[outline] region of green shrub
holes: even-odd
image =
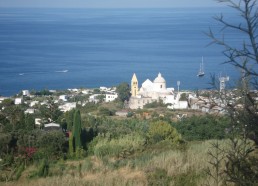
[[[122,136],[116,139],[110,139],[98,136],[97,143],[95,142],[97,141],[93,142],[97,144],[93,147],[92,146],[95,155],[101,157],[108,155],[120,157],[118,156],[125,156],[129,155],[135,151],[140,149],[143,148],[143,147],[145,143],[145,138],[141,136],[138,134],[130,134],[128,135]]]
[[[146,108],[152,108],[163,107],[167,107],[167,105],[166,105],[161,101],[156,102],[158,101],[153,101],[155,102],[145,104],[144,107],[144,108],[148,109]]]
[[[108,108],[102,107],[99,109],[99,115],[106,116],[111,116],[115,115],[115,111],[109,110]]]
[[[25,167],[24,163],[21,163],[17,170],[15,174],[15,180],[18,180],[20,177],[25,168]]]
[[[181,136],[177,131],[176,129],[171,126],[171,125],[164,121],[159,121],[151,123],[148,132],[149,142],[152,143],[156,143],[165,140],[171,141],[173,143],[179,143],[181,140]]]
[[[41,177],[47,177],[49,174],[49,163],[47,159],[43,159],[40,164],[38,170],[38,176]]]
[[[198,181],[202,176],[202,174],[197,174],[196,172],[193,171],[189,172],[180,174],[175,177],[173,177],[173,182],[174,184],[172,185],[179,186],[198,186],[199,184],[198,185]]]
[[[178,123],[174,124],[174,126],[180,134],[182,134],[183,138],[190,141],[195,140],[217,139],[222,139],[226,137],[227,135],[226,131],[229,126],[229,118],[225,117],[221,117],[209,115],[205,115],[207,116],[195,116],[188,118],[184,119]]]

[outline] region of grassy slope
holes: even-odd
[[[16,182],[4,184],[8,186],[13,185],[17,186],[34,185],[41,186],[46,185],[48,186],[55,185],[117,185],[121,186],[126,185],[183,185],[187,186],[202,185],[207,182],[209,178],[205,174],[205,170],[208,166],[208,159],[207,152],[210,146],[210,141],[206,141],[204,142],[192,142],[192,143],[179,148],[172,147],[166,143],[147,147],[145,150],[135,152],[123,158],[109,156],[100,158],[95,156],[91,156],[85,159],[78,161],[73,161],[59,162],[51,167],[52,176],[45,178],[37,178],[27,179],[27,176],[37,167],[30,167],[24,171],[22,177]]]

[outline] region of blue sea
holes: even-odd
[[[1,8],[0,13],[0,95],[8,96],[13,95],[24,89],[33,90],[78,88],[83,87],[92,88],[102,86],[115,86],[122,82],[130,82],[132,76],[135,72],[140,84],[148,78],[152,81],[160,72],[166,80],[168,87],[176,87],[177,80],[181,82],[180,88],[190,90],[209,88],[210,74],[214,74],[217,78],[221,74],[230,76],[231,84],[238,76],[239,72],[233,66],[221,64],[227,60],[222,53],[223,48],[216,45],[206,46],[212,41],[205,33],[211,28],[220,38],[223,33],[226,40],[232,44],[242,43],[243,38],[240,33],[229,30],[221,31],[222,26],[215,22],[213,17],[222,13],[232,22],[239,22],[239,17],[235,12],[225,8],[186,8],[164,9],[17,9]],[[203,55],[204,61],[204,68],[206,75],[202,78],[196,77]]]

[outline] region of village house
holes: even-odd
[[[23,98],[15,98],[14,103],[16,105],[22,104],[23,102]]]
[[[40,126],[42,121],[43,120],[39,118],[35,118],[35,126],[41,127]]]
[[[39,105],[39,101],[31,101],[30,103],[30,107],[33,107],[37,105],[38,103]]]
[[[57,130],[58,132],[58,130],[62,131],[61,126],[60,128],[60,124],[54,123],[47,123],[49,124],[44,124],[44,126],[43,130],[46,131],[50,131]]]
[[[30,96],[30,94],[29,90],[22,90],[22,95],[25,96]]]
[[[61,100],[65,102],[67,101],[68,96],[66,95],[60,95],[59,98],[59,100]]]
[[[109,102],[114,101],[117,97],[118,99],[118,94],[116,93],[107,93],[105,96],[105,102]]]
[[[70,103],[66,103],[62,105],[61,104],[58,108],[63,112],[66,112],[76,108],[76,102],[68,102]]]
[[[34,114],[35,113],[35,109],[31,108],[29,108],[25,110],[24,113],[27,114]]]

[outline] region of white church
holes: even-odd
[[[181,101],[179,101],[180,97],[180,93],[175,94],[174,88],[167,88],[166,85],[166,81],[162,76],[160,72],[156,78],[155,78],[153,82],[152,81],[148,79],[143,82],[141,87],[139,90],[138,85],[138,81],[135,73],[134,72],[131,82],[131,97],[129,101],[129,108],[134,109],[142,109],[144,105],[155,101],[163,101],[164,104],[169,104],[168,108],[175,109],[180,109],[187,108],[188,105],[187,102]]]

